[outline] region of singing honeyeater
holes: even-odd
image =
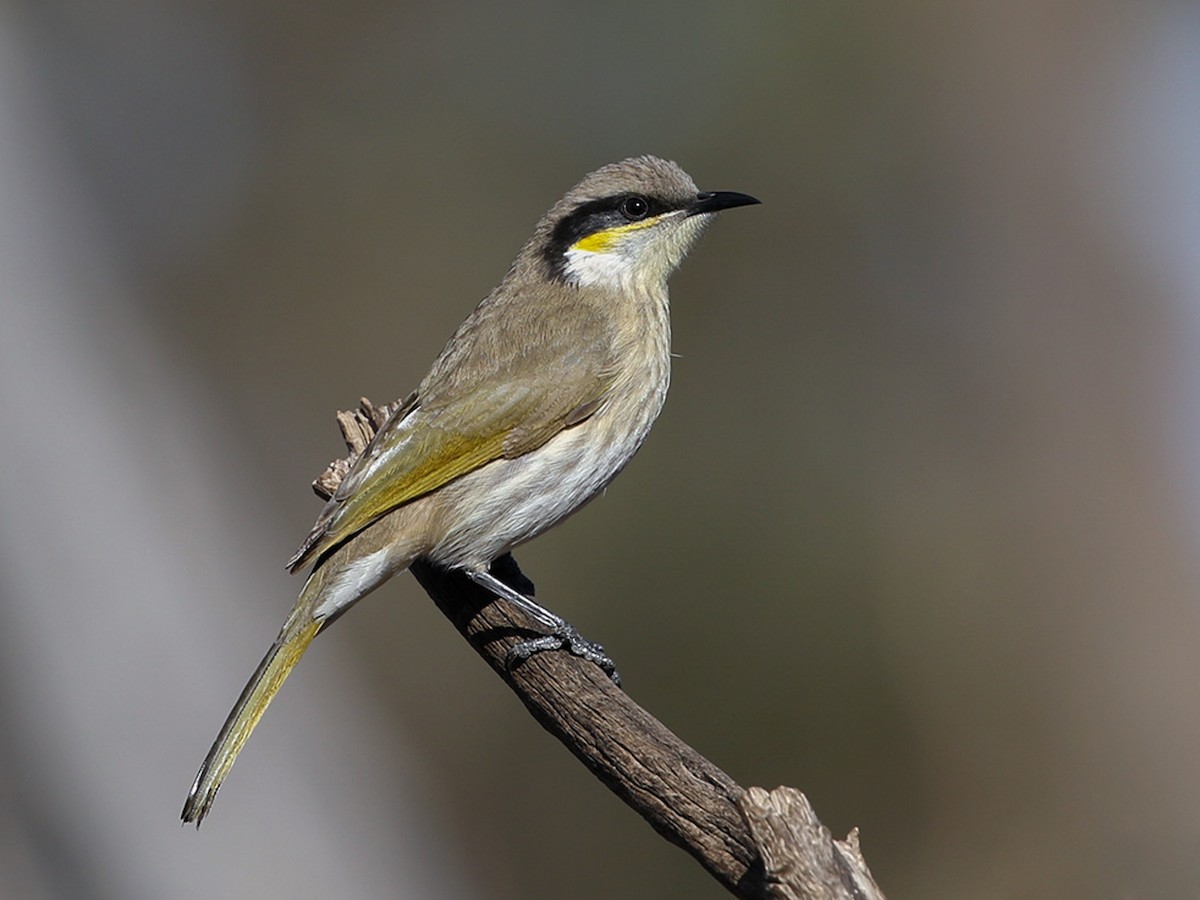
[[[340,484],[288,566],[292,571],[311,565],[311,571],[277,639],[247,685],[201,767],[182,812],[184,822],[201,822],[238,754],[277,690],[324,624],[420,557],[446,568],[460,570],[501,598],[515,602],[554,635],[526,643],[528,652],[557,646],[606,664],[598,647],[582,640],[566,622],[489,574],[492,561],[564,519],[604,488],[638,450],[662,407],[670,378],[668,278],[717,211],[759,202],[737,192],[702,192],[677,164],[646,155],[610,164],[586,176],[544,215],[500,284],[472,312],[449,341],[416,391],[391,415]]]

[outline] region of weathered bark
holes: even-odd
[[[859,850],[857,832],[840,842],[820,823],[804,795],[792,788],[747,790],[681,740],[622,691],[597,666],[565,652],[542,652],[509,667],[506,656],[516,643],[537,633],[522,612],[493,596],[461,574],[418,561],[411,570],[439,608],[545,728],[563,743],[585,766],[665,838],[685,850],[737,897],[779,900],[884,900]],[[376,408],[364,399],[358,411],[339,413],[338,419],[352,457],[333,463],[313,485],[318,494],[328,497],[394,406]],[[532,593],[532,587],[509,554],[494,563],[492,573],[521,592]]]

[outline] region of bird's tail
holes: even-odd
[[[312,606],[305,589],[276,640],[257,668],[228,717],[203,763],[192,786],[182,811],[182,822],[199,825],[209,810],[220,787],[248,738],[278,690],[327,620],[313,617]]]

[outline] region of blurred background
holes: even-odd
[[[703,188],[749,191],[765,204],[722,216],[673,282],[676,364],[668,407],[643,451],[601,501],[516,554],[542,599],[615,655],[632,696],[743,784],[798,786],[836,834],[858,825],[871,869],[891,898],[1200,897],[1200,6],[1185,2],[847,3],[331,3],[41,0],[0,6],[0,876],[5,896],[26,898],[389,897],[724,897],[689,858],[657,837],[535,724],[405,574],[378,591],[317,643],[258,730],[199,835],[176,822],[195,768],[300,587],[282,568],[320,508],[307,484],[341,449],[332,415],[366,395],[382,403],[410,392],[455,326],[497,281],[541,213],[587,170],[646,151],[678,160]]]

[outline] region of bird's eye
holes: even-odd
[[[645,218],[649,211],[649,205],[646,199],[637,195],[632,195],[623,200],[620,207],[620,211],[625,218],[631,221],[635,221]]]

